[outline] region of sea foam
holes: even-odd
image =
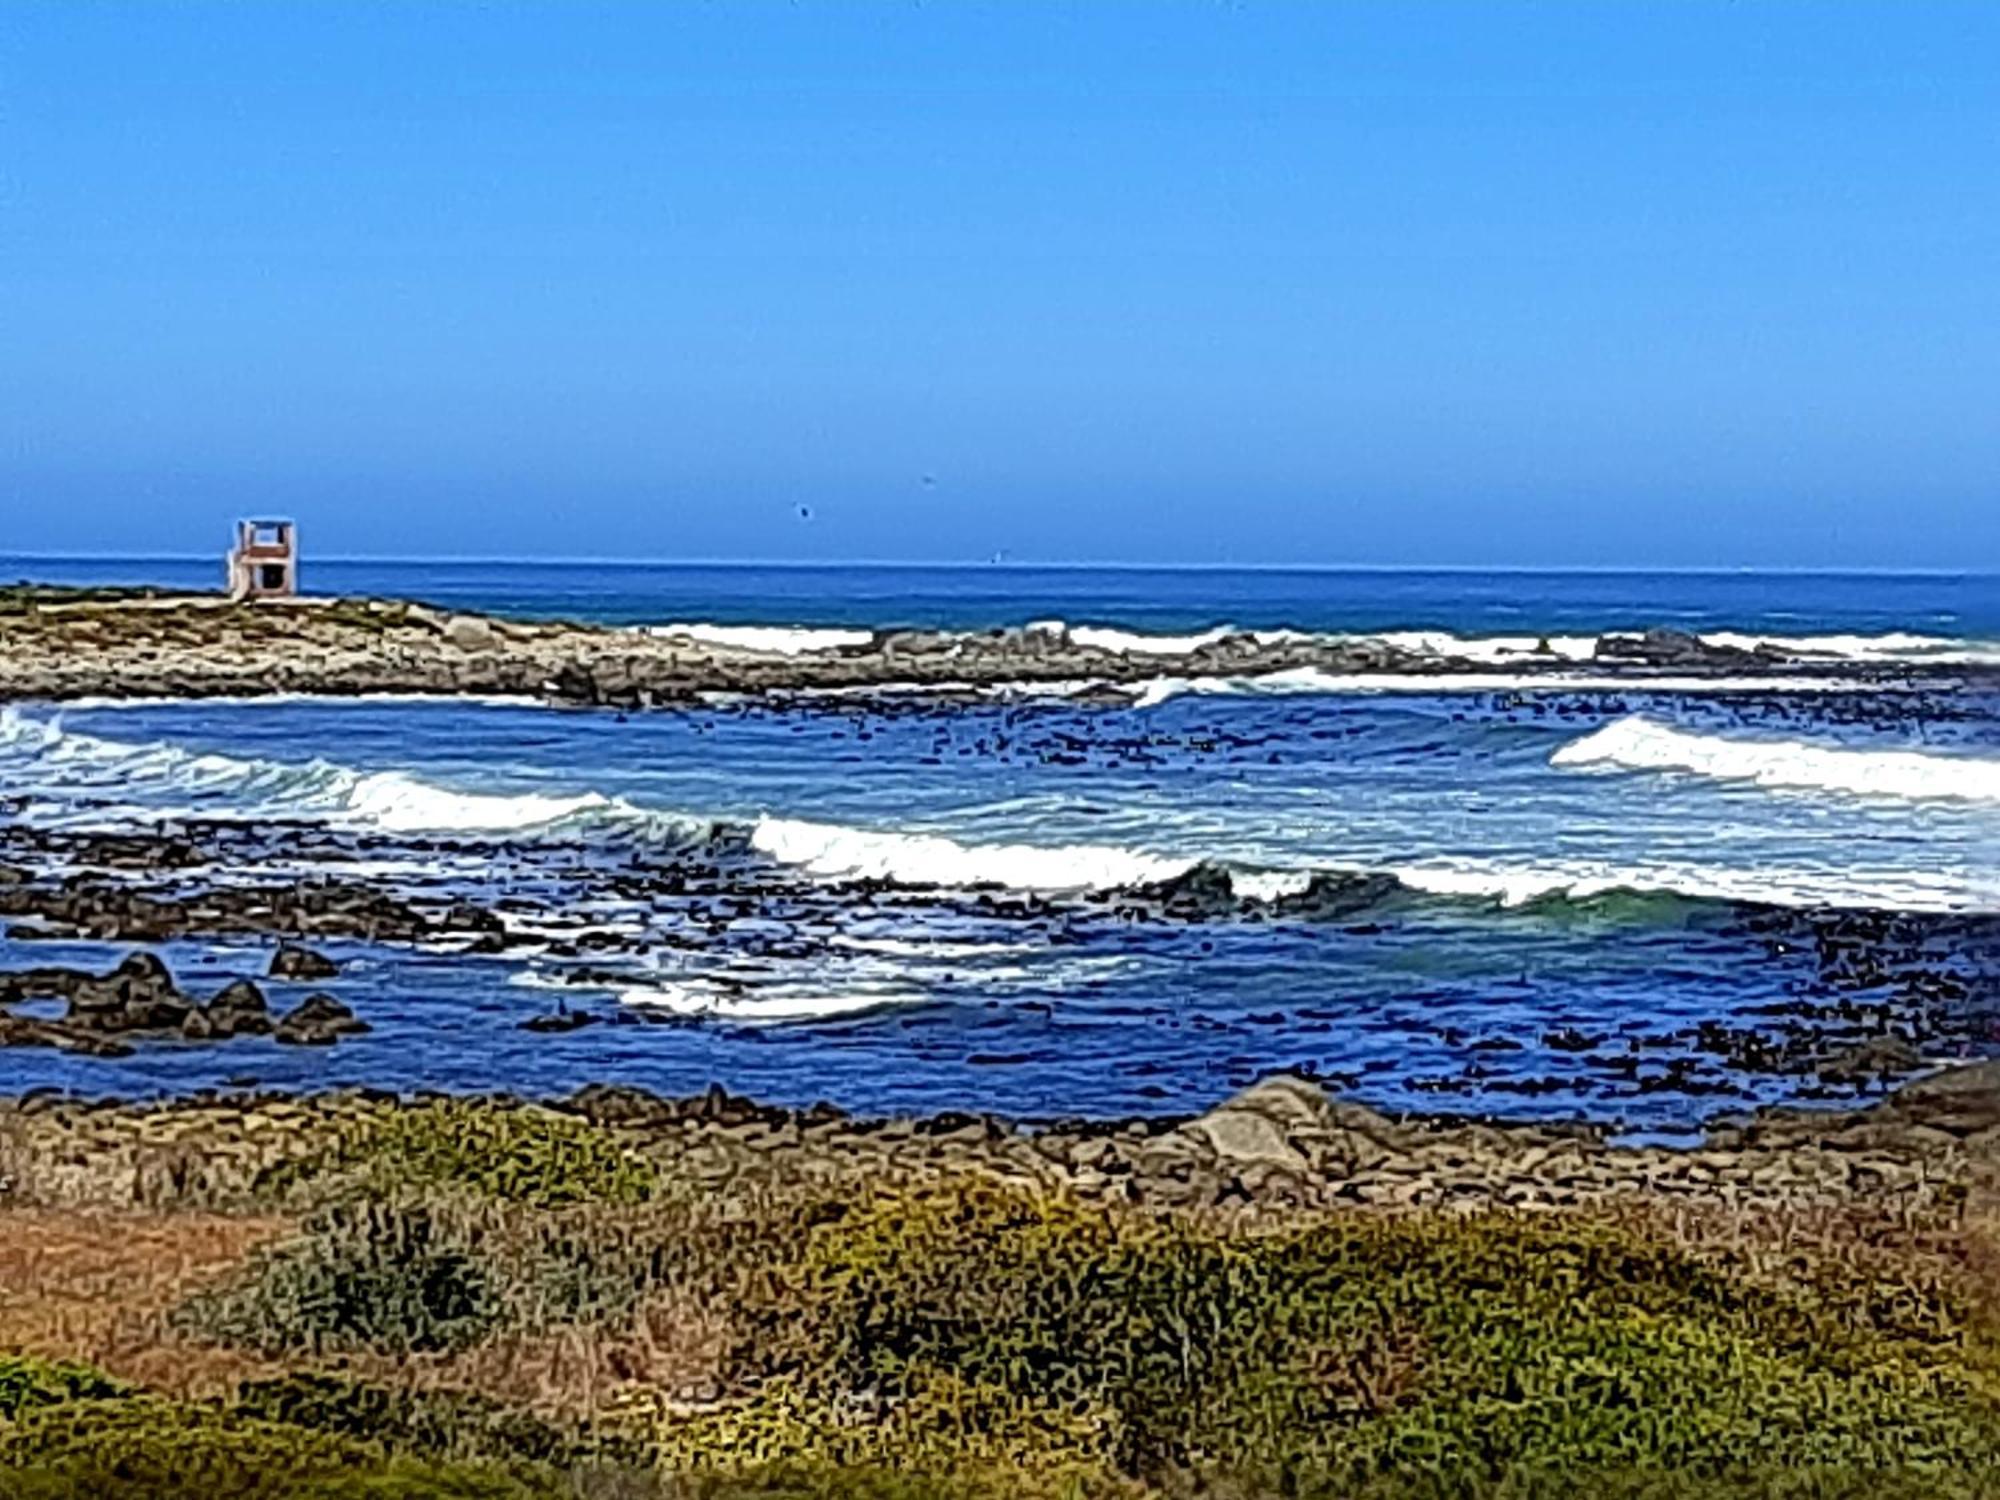
[[[1196,862],[1191,858],[1172,858],[1106,845],[967,844],[933,833],[868,830],[840,825],[766,816],[756,820],[751,839],[752,847],[769,858],[822,877],[887,879],[907,884],[962,888],[983,885],[1054,892],[1113,889],[1167,880],[1186,872]]]
[[[679,623],[641,628],[648,635],[685,638],[727,648],[788,656],[795,656],[865,647],[875,640],[872,630],[773,625],[739,626],[699,623]]]
[[[1746,740],[1691,733],[1634,714],[1559,748],[1550,759],[1556,766],[1675,771],[1768,787],[1916,800],[2000,801],[2000,760],[1917,751],[1825,747],[1792,740]]]

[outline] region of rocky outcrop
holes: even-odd
[[[1594,649],[1594,658],[1600,663],[1628,663],[1654,667],[1689,669],[1757,668],[1783,664],[1789,660],[1783,652],[1762,645],[1753,649],[1712,643],[1685,631],[1654,627],[1637,636],[1608,634],[1599,638]]]
[[[345,1004],[323,993],[310,996],[275,1024],[262,990],[248,978],[232,981],[204,1004],[183,992],[158,956],[144,951],[130,954],[102,976],[71,968],[43,967],[0,974],[0,1047],[50,1047],[92,1056],[123,1056],[132,1052],[131,1037],[178,1035],[185,1040],[222,1041],[234,1037],[273,1034],[278,1041],[320,1046],[369,1029]],[[5,1008],[23,1001],[63,999],[66,1009],[60,1020],[14,1014]]]
[[[1003,684],[1097,683],[1101,689],[1144,683],[1165,673],[1194,678],[1315,670],[1333,673],[1563,672],[1574,665],[1532,651],[1505,663],[1461,658],[1365,638],[1243,633],[1215,636],[1174,654],[1114,649],[1055,628],[957,632],[879,631],[867,644],[794,654],[746,649],[688,635],[447,613],[397,601],[317,599],[238,604],[200,595],[175,600],[93,600],[0,613],[0,700],[149,695],[197,697],[278,693],[516,695],[628,710],[685,704],[706,693],[762,694],[913,685],[943,693]],[[1607,636],[1597,647],[1597,669],[1773,671],[1787,664],[1782,653],[1712,645],[1680,631],[1652,630],[1638,636]],[[1866,667],[1820,663],[1815,668],[1866,677]]]
[[[493,914],[463,903],[432,913],[367,885],[351,881],[307,879],[280,885],[219,886],[187,895],[144,889],[122,882],[73,875],[60,881],[21,881],[0,885],[0,916],[27,919],[8,929],[14,939],[67,938],[125,942],[160,942],[191,935],[222,936],[277,935],[390,943],[453,942],[489,949],[505,943],[505,925]],[[325,959],[304,949],[279,950],[270,978],[306,980],[332,978]],[[293,975],[281,971],[299,966]]]
[[[182,1026],[183,1035],[193,1039],[223,1039],[240,1035],[261,1035],[272,1031],[272,1022],[265,996],[255,984],[247,980],[237,980],[228,985],[205,1005],[188,1016]]]
[[[977,1173],[1044,1190],[1140,1204],[1265,1212],[1358,1205],[1529,1209],[1622,1200],[1690,1206],[1836,1208],[1860,1205],[1953,1212],[1969,1192],[2000,1193],[2000,1063],[1938,1073],[1869,1110],[1847,1113],[1767,1112],[1716,1132],[1694,1150],[1615,1145],[1596,1129],[1497,1124],[1444,1117],[1392,1117],[1328,1095],[1308,1079],[1271,1077],[1201,1115],[1178,1120],[1018,1123],[983,1115],[945,1114],[913,1119],[857,1119],[825,1104],[802,1110],[763,1105],[717,1088],[683,1100],[602,1084],[543,1107],[498,1098],[496,1108],[550,1108],[589,1120],[652,1164],[661,1177],[696,1191],[851,1180],[858,1185]],[[304,1096],[207,1097],[144,1105],[91,1104],[45,1095],[0,1101],[0,1170],[46,1201],[112,1195],[124,1201],[242,1202],[279,1162],[318,1150],[325,1137],[405,1106],[389,1096],[348,1091]]]
[[[341,1037],[365,1033],[371,1029],[348,1006],[329,995],[317,993],[307,997],[278,1023],[273,1034],[274,1040],[282,1044],[321,1046],[331,1045]]]
[[[283,944],[274,952],[267,977],[280,982],[310,982],[331,979],[338,975],[338,967],[333,961],[314,951],[295,944]]]
[[[177,989],[169,970],[155,954],[142,952],[129,955],[102,977],[83,975],[66,985],[68,1005],[66,1023],[82,1029],[100,1032],[167,1031],[179,1028],[195,1004]]]

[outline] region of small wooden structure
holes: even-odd
[[[227,558],[228,591],[231,597],[239,600],[296,595],[298,585],[296,527],[291,520],[247,519],[238,521],[235,543]]]

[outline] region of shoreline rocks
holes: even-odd
[[[883,630],[865,643],[787,655],[670,632],[444,612],[393,599],[318,599],[233,603],[210,595],[135,601],[88,598],[0,611],[0,701],[149,696],[196,698],[297,693],[343,696],[390,693],[447,696],[515,696],[627,711],[685,705],[705,694],[767,695],[897,688],[927,696],[1013,685],[1091,684],[1099,702],[1130,702],[1124,691],[1164,675],[1211,679],[1313,669],[1334,674],[1489,674],[1502,684],[1526,673],[1560,678],[1579,669],[1629,678],[1637,688],[1654,672],[1754,674],[1795,669],[1801,660],[1767,645],[1745,650],[1668,629],[1602,637],[1587,665],[1532,651],[1503,662],[1422,651],[1367,637],[1245,632],[1204,639],[1172,655],[1076,640],[1068,631],[1032,627],[983,631]],[[1858,685],[1920,673],[1918,668],[1813,659],[1814,671],[1851,677]]]
[[[346,1004],[322,992],[309,995],[283,1017],[274,1019],[263,991],[251,979],[234,979],[205,1003],[180,990],[166,964],[155,954],[140,951],[128,954],[102,976],[80,968],[45,967],[0,973],[0,1047],[50,1047],[89,1056],[120,1057],[132,1054],[131,1037],[174,1038],[192,1042],[225,1041],[238,1036],[268,1036],[283,1044],[329,1045],[340,1038],[371,1030]],[[27,1001],[59,999],[65,1003],[65,1013],[55,1020],[14,1014],[8,1007]]]
[[[270,1172],[400,1111],[496,1109],[580,1120],[666,1178],[701,1191],[847,1181],[890,1184],[943,1176],[984,1175],[1021,1186],[1161,1209],[1552,1208],[1633,1198],[1673,1204],[1825,1209],[1865,1202],[1926,1210],[1992,1202],[2000,1184],[2000,1062],[1936,1073],[1861,1111],[1768,1110],[1713,1130],[1692,1149],[1616,1143],[1598,1129],[1510,1124],[1450,1116],[1392,1116],[1328,1094],[1305,1078],[1276,1074],[1200,1114],[1176,1118],[1041,1122],[962,1114],[862,1119],[823,1104],[802,1110],[760,1104],[715,1087],[693,1098],[666,1098],[628,1087],[595,1086],[543,1103],[496,1095],[463,1100],[360,1092],[222,1095],[155,1103],[77,1100],[44,1094],[0,1099],[0,1166],[22,1200],[69,1201],[109,1193],[131,1203],[173,1198],[224,1205],[247,1200]],[[200,1142],[200,1171],[189,1169],[188,1142]]]

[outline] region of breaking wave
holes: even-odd
[[[1677,693],[1706,695],[1853,692],[1855,681],[1837,676],[1743,676],[1665,675],[1640,678],[1566,671],[1541,671],[1511,675],[1491,671],[1338,673],[1308,666],[1242,676],[1162,677],[1131,687],[1138,707],[1150,707],[1185,696],[1273,695],[1441,695],[1511,693]],[[1869,688],[1893,690],[1897,683],[1870,683]],[[1025,685],[1017,691],[1032,693],[1036,689]],[[1087,684],[1095,691],[1104,684]]]
[[[59,719],[37,720],[10,708],[0,711],[0,771],[12,761],[31,760],[33,782],[44,797],[70,795],[110,799],[110,812],[126,811],[119,798],[152,797],[141,809],[150,819],[179,815],[304,818],[396,834],[525,833],[590,823],[687,828],[690,824],[593,791],[569,795],[529,791],[469,791],[442,786],[403,771],[363,771],[319,759],[295,764],[198,752],[165,743],[130,744],[66,730]]]
[[[1195,862],[1101,844],[962,844],[941,834],[881,832],[833,823],[807,823],[794,818],[760,817],[750,835],[750,846],[760,854],[815,875],[854,879],[892,880],[904,885],[965,886],[994,885],[1028,891],[1093,891],[1148,884],[1184,875]]]
[[[1555,751],[1551,764],[1564,767],[1605,767],[1637,771],[1672,771],[1769,787],[1915,800],[1948,799],[1984,802],[2000,801],[2000,760],[1916,751],[1835,748],[1788,740],[1744,740],[1690,733],[1636,715],[1625,717]]]
[[[99,739],[9,710],[0,710],[0,776],[27,788],[28,816],[45,807],[57,821],[113,817],[150,823],[173,816],[300,819],[383,833],[632,839],[707,851],[718,858],[751,855],[819,880],[873,880],[948,891],[993,888],[1055,896],[1125,899],[1191,911],[1224,903],[1265,907],[1274,913],[1335,918],[1382,903],[1415,898],[1522,908],[1632,896],[1770,906],[1824,906],[1941,912],[1990,911],[2000,893],[1966,871],[1858,871],[1833,860],[1806,870],[1651,861],[1611,862],[1534,857],[1436,858],[1339,866],[1263,866],[1188,852],[1092,843],[978,842],[934,832],[862,827],[769,815],[734,824],[590,791],[460,790],[397,769],[366,772],[320,760],[295,764],[202,753],[162,743],[132,744]],[[1558,766],[1682,770],[1767,784],[1907,797],[2000,800],[2000,762],[1934,754],[1828,749],[1784,741],[1747,742],[1690,734],[1633,716],[1566,745],[1552,757]]]
[[[641,627],[645,634],[666,637],[679,637],[728,648],[790,656],[866,647],[876,639],[873,630],[785,626],[745,626],[693,623]]]
[[[1601,635],[1588,633],[1545,635],[1515,634],[1485,636],[1422,628],[1369,631],[1310,631],[1287,628],[1249,629],[1225,623],[1187,631],[1152,632],[1105,624],[1043,619],[1019,627],[1024,633],[1112,654],[1160,657],[1186,656],[1231,640],[1258,644],[1375,642],[1423,656],[1496,665],[1559,662],[1586,664],[1594,659]],[[1697,639],[1711,647],[1766,652],[1804,659],[1846,663],[1961,665],[2000,663],[2000,642],[1959,639],[1906,632],[1790,635],[1723,630],[1700,633]],[[790,624],[737,625],[676,623],[636,627],[648,635],[681,637],[723,647],[789,655],[867,647],[876,639],[874,630]],[[1638,634],[1640,627],[1606,633]],[[942,631],[947,638],[972,632]]]

